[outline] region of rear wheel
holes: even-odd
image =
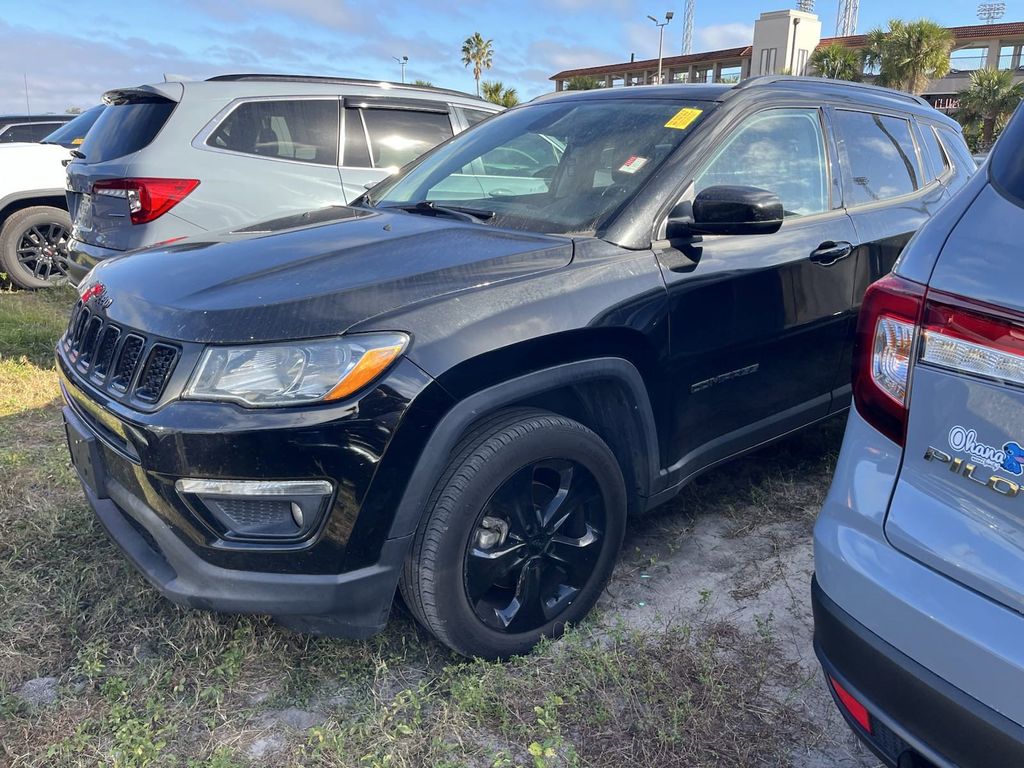
[[[519,410],[498,415],[467,436],[456,450],[432,495],[404,570],[400,587],[405,602],[419,621],[445,644],[463,655],[494,659],[527,652],[543,637],[556,637],[589,612],[609,578],[625,531],[626,495],[621,470],[611,450],[595,433],[577,422],[548,412]]]
[[[68,212],[52,206],[36,206],[20,210],[8,216],[0,230],[0,271],[6,272],[11,281],[18,287],[32,289],[51,286],[65,279],[64,262],[71,224]]]

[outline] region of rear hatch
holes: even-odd
[[[166,83],[157,85],[111,91],[104,95],[104,102],[108,105],[74,153],[75,160],[67,167],[68,204],[73,226],[72,238],[89,244],[119,251],[129,247],[128,229],[131,225],[130,197],[127,190],[112,188],[104,189],[104,183],[131,177],[131,166],[138,153],[149,146],[165,125],[181,98],[184,90],[180,83]]]
[[[922,336],[912,378],[904,460],[885,528],[893,546],[940,572],[1010,608],[1024,612],[1024,264],[1015,233],[1024,229],[1024,164],[1017,159],[1023,144],[1014,142],[1014,133],[1024,139],[1024,122],[1018,116],[1015,133],[1009,129],[992,156],[992,182],[976,198],[947,240],[931,276],[919,331]]]

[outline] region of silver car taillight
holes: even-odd
[[[1004,311],[982,307],[967,308],[961,300],[950,298],[957,303],[945,303],[943,296],[931,293],[925,312],[921,361],[953,371],[1024,386],[1024,319],[1009,317]]]

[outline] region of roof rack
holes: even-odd
[[[432,86],[425,86],[387,81],[342,77],[277,74],[240,73],[219,75],[207,78],[207,82],[242,81],[284,82],[301,83],[318,83],[344,85],[373,86],[446,94],[479,100],[478,96],[465,92]]]
[[[810,81],[869,91],[910,102],[916,104],[931,107],[929,103],[922,97],[893,89],[870,84],[816,77],[804,77],[788,75],[762,75],[749,78],[738,83],[732,90],[739,91],[755,86],[783,83],[805,83]]]

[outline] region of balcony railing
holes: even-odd
[[[951,56],[950,61],[950,72],[968,72],[984,68],[986,65],[986,55],[979,56]]]
[[[974,56],[957,56],[955,55],[950,57],[950,70],[951,74],[960,73],[969,73],[987,66],[987,61],[988,57],[986,55]],[[1014,62],[1014,58],[1012,54],[1003,54],[998,59],[998,69],[1002,70],[1017,69],[1021,69],[1021,60],[1018,59],[1016,68],[1013,66]]]

